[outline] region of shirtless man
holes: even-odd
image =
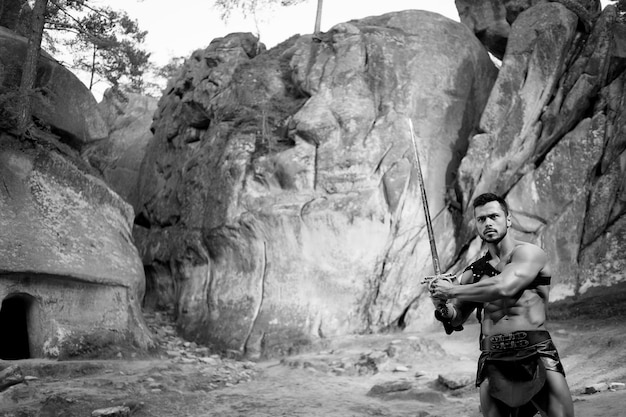
[[[439,305],[436,316],[448,326],[458,329],[468,318],[474,309],[482,310],[480,356],[476,383],[480,388],[480,399],[483,416],[488,417],[509,416],[507,407],[502,400],[494,398],[494,392],[507,392],[515,397],[514,391],[528,391],[529,387],[501,389],[502,374],[491,366],[498,359],[515,360],[538,352],[539,361],[538,368],[535,378],[537,394],[532,393],[531,411],[522,411],[534,416],[534,408],[539,406],[550,417],[574,417],[571,395],[557,351],[545,326],[549,286],[551,276],[546,254],[542,249],[535,245],[515,240],[508,232],[511,222],[507,204],[501,197],[488,193],[478,196],[473,202],[477,233],[487,245],[488,251],[486,255],[468,267],[460,277],[460,286],[441,279],[430,284],[432,301]]]

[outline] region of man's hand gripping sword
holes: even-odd
[[[417,176],[420,187],[426,225],[429,238],[433,266],[435,275],[425,277],[421,283],[428,285],[428,289],[432,294],[432,287],[436,281],[442,279],[453,283],[456,278],[455,274],[442,274],[441,268],[437,251],[433,228],[430,216],[425,186],[413,128],[412,120],[409,117],[408,121],[413,148],[417,171]],[[445,300],[439,300],[437,307],[436,316],[438,320],[442,321],[445,330],[447,334],[451,334],[455,330],[462,330],[463,327],[455,328],[447,321],[443,320],[439,317],[448,317],[448,308]]]

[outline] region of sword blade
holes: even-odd
[[[409,118],[408,120],[411,138],[413,146],[414,155],[416,162],[418,183],[419,182],[424,213],[429,240],[432,259],[435,276],[441,276],[441,268],[437,251],[435,239],[429,209],[426,191],[419,157],[413,127],[412,120]]]

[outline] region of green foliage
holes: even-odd
[[[158,66],[151,64],[148,65],[145,73],[149,75],[144,79],[139,92],[142,94],[158,98],[162,96],[164,90],[167,86],[169,81],[178,77],[185,61],[185,57],[180,56],[176,57],[171,57],[168,63],[162,66]],[[123,88],[127,86],[123,86],[122,91],[137,91],[130,88]]]
[[[88,72],[91,76],[89,88],[99,81],[104,81],[117,88],[122,86],[131,91],[142,92],[144,87],[143,75],[149,67],[150,54],[141,48],[147,32],[140,29],[136,20],[131,19],[126,12],[114,10],[108,7],[98,7],[89,5],[87,0],[53,0],[47,12],[46,24],[47,38],[47,46],[53,53],[60,46],[67,48],[73,57],[72,68]],[[54,37],[51,33],[62,33]]]
[[[154,72],[155,76],[167,80],[171,79],[178,76],[183,66],[185,61],[185,57],[181,56],[170,58],[169,62],[163,66],[155,69]]]
[[[0,88],[0,131],[14,131],[19,129],[20,95],[19,87],[11,87],[9,88]],[[41,131],[49,131],[51,127],[43,123],[40,119],[31,117],[20,133],[32,134],[31,129],[35,128]],[[46,106],[49,110],[50,104],[45,100],[41,100],[45,93],[45,89],[37,88],[27,90],[31,100],[39,100],[39,105]]]
[[[227,21],[230,17],[233,11],[239,11],[244,17],[253,16],[262,8],[270,8],[274,6],[293,6],[304,2],[307,0],[215,0],[214,7],[219,11],[221,20]]]

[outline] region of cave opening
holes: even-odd
[[[12,360],[27,359],[31,357],[29,344],[28,317],[32,303],[29,297],[25,295],[12,295],[5,298],[2,302],[0,309],[0,341],[0,359],[5,360]]]

